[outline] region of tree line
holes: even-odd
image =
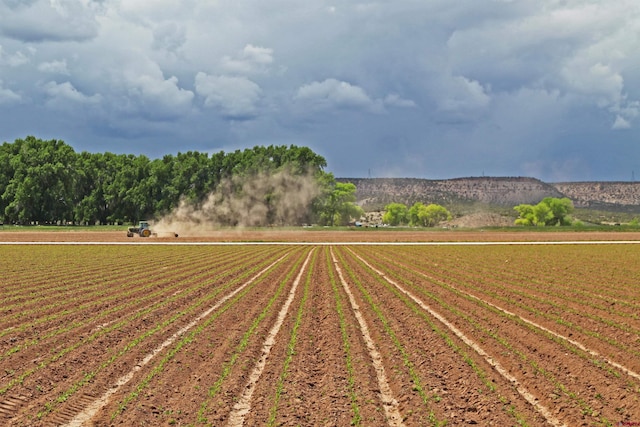
[[[182,202],[197,204],[224,182],[241,182],[237,178],[273,173],[285,170],[295,176],[311,176],[318,186],[318,195],[312,200],[303,216],[307,221],[333,225],[348,223],[351,215],[359,214],[355,202],[355,185],[347,183],[337,183],[331,173],[323,172],[327,161],[307,147],[289,146],[261,146],[227,153],[223,151],[211,155],[194,151],[152,159],[144,155],[78,152],[61,140],[44,140],[29,136],[0,146],[0,217],[6,224],[105,224],[134,223],[142,219],[150,219],[170,212]],[[243,191],[238,184],[237,191]]]
[[[562,226],[571,225],[575,223],[571,216],[574,210],[573,202],[567,198],[560,198],[546,197],[536,205],[522,204],[513,207],[519,216],[515,221],[515,225],[532,226]],[[403,225],[429,227],[433,227],[444,221],[450,220],[452,217],[450,213],[445,207],[435,204],[426,205],[417,201],[413,206],[408,207],[404,204],[394,202],[385,206],[382,219],[384,223],[394,226]]]
[[[410,207],[401,203],[394,202],[385,206],[385,212],[382,218],[384,223],[394,226],[404,225],[426,227],[433,227],[444,221],[451,220],[451,213],[443,206],[436,204],[432,204],[426,205],[421,202],[417,202]]]
[[[526,204],[521,204],[514,207],[519,216],[515,221],[515,225],[534,226],[563,226],[570,225],[574,222],[571,216],[574,210],[573,202],[568,198],[562,198],[546,197],[536,205]]]

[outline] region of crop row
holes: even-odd
[[[10,309],[0,311],[0,415],[12,425],[134,424],[229,425],[454,425],[468,423],[503,425],[612,425],[640,418],[640,332],[636,278],[640,276],[640,263],[631,262],[638,256],[631,246],[380,246],[350,245],[294,246],[280,245],[95,247],[75,246],[0,249],[8,267],[0,266],[0,296]],[[49,272],[29,275],[18,264]]]
[[[424,295],[451,321],[474,336],[484,346],[495,349],[489,352],[519,378],[523,384],[531,383],[534,388],[547,390],[546,398],[539,398],[547,407],[561,407],[579,421],[584,417],[605,425],[612,424],[614,420],[637,415],[637,405],[640,389],[635,362],[638,358],[626,356],[615,350],[624,350],[633,355],[631,348],[638,339],[637,332],[615,337],[598,334],[599,341],[585,341],[580,333],[593,329],[594,318],[589,311],[590,306],[585,303],[583,317],[574,316],[572,327],[568,333],[562,315],[556,315],[555,321],[542,326],[527,305],[540,290],[534,287],[528,292],[516,292],[511,288],[501,293],[506,299],[495,298],[496,288],[504,286],[504,276],[499,269],[493,276],[483,272],[483,264],[477,261],[479,271],[473,274],[471,262],[466,264],[459,248],[454,253],[462,274],[451,268],[440,266],[449,262],[434,250],[436,257],[428,257],[424,250],[406,249],[402,255],[395,251],[362,250],[359,246],[358,251],[366,252],[369,261],[380,266],[390,277],[402,282],[414,292]],[[540,279],[545,277],[531,270],[530,264],[520,274]],[[477,249],[468,247],[469,259]],[[497,254],[484,248],[485,254],[489,256]],[[517,264],[509,266],[513,271],[519,272]],[[519,248],[518,255],[527,252],[524,248]],[[608,251],[601,251],[601,257],[606,257]],[[612,351],[611,344],[620,343]],[[548,268],[548,263],[539,270]]]
[[[237,304],[247,316],[241,320],[223,312],[214,322],[206,321],[197,335],[159,360],[136,386],[124,387],[103,410],[111,415],[110,422],[126,423],[148,412],[147,422],[200,424],[209,425],[238,425],[245,421],[251,424],[280,424],[303,417],[315,424],[312,414],[296,414],[297,407],[313,400],[322,402],[328,398],[320,390],[300,388],[298,377],[314,367],[308,366],[309,348],[298,350],[297,331],[305,331],[313,336],[325,334],[314,329],[307,311],[314,311],[331,299],[335,329],[353,334],[340,333],[332,346],[323,346],[324,340],[316,341],[317,350],[338,361],[327,374],[333,377],[347,377],[338,389],[331,391],[332,405],[349,409],[345,415],[355,425],[377,424],[386,419],[390,425],[413,424],[442,425],[448,423],[447,407],[460,407],[470,398],[445,382],[454,375],[438,379],[438,386],[434,387],[433,378],[441,372],[433,370],[435,364],[450,369],[455,366],[457,381],[467,381],[469,390],[483,390],[480,400],[495,410],[492,419],[512,424],[541,418],[526,402],[511,402],[519,397],[509,382],[493,372],[491,365],[475,354],[449,330],[414,304],[405,302],[405,309],[388,311],[390,301],[403,303],[395,294],[391,300],[379,290],[373,291],[370,279],[377,276],[366,271],[353,255],[343,249],[326,248],[313,254],[306,271],[302,266],[300,257],[286,275],[269,286],[271,298],[260,305],[260,311],[247,307],[249,295]],[[398,325],[398,311],[403,310],[404,316],[431,326],[429,337],[423,337],[422,328],[405,328]],[[214,341],[219,346],[210,361],[196,357],[212,347],[207,341],[220,334],[220,327],[227,332],[230,343]],[[438,347],[438,357],[431,356],[433,364],[425,360],[425,349],[415,345],[415,333],[432,348]],[[184,384],[175,387],[173,397],[165,398],[163,390],[179,376]],[[293,275],[314,278],[297,293]],[[287,317],[281,332],[272,338],[273,331],[279,329],[279,318],[284,313]],[[320,407],[317,415],[326,414],[322,422],[327,423],[329,408]],[[379,390],[379,396],[364,396],[364,389]],[[308,304],[308,292],[315,292],[319,299]],[[232,331],[222,325],[237,325]],[[147,407],[157,409],[149,414]]]
[[[640,305],[632,301],[594,294],[593,283],[603,287],[603,278],[584,277],[584,283],[574,281],[569,288],[557,285],[568,277],[579,277],[581,269],[587,260],[597,258],[604,263],[608,263],[609,256],[615,266],[618,257],[625,257],[620,251],[626,247],[617,247],[611,253],[601,248],[580,246],[564,248],[567,253],[584,253],[584,260],[580,263],[562,265],[562,257],[555,254],[538,253],[539,248],[520,248],[517,254],[526,259],[538,257],[540,266],[536,271],[531,266],[515,264],[505,268],[490,260],[484,263],[474,258],[482,253],[467,247],[466,257],[462,257],[458,250],[455,267],[444,258],[428,259],[409,254],[404,258],[409,269],[422,273],[422,280],[442,286],[449,285],[482,299],[516,312],[564,335],[580,339],[599,349],[606,355],[610,355],[620,363],[625,362],[636,370],[640,369],[636,362],[640,359],[640,323],[637,316],[640,311]],[[635,272],[630,269],[621,270],[613,269],[619,273],[603,273],[611,282],[625,293],[634,289],[636,285],[627,281]],[[631,247],[627,247],[630,258],[636,254]],[[499,259],[498,251],[494,251],[492,260]],[[398,256],[387,252],[387,258]],[[493,265],[493,270],[488,270],[486,264]],[[550,275],[548,271],[556,271],[555,275]],[[626,288],[620,284],[627,282]],[[576,293],[579,297],[572,297]]]
[[[127,295],[127,286],[112,286],[114,294],[122,298],[117,310],[102,310],[94,314],[87,310],[94,305],[89,303],[80,315],[85,325],[77,325],[76,331],[65,331],[64,336],[54,334],[50,336],[30,335],[31,329],[15,328],[15,333],[6,336],[4,342],[10,342],[15,350],[8,350],[2,363],[4,376],[0,377],[0,395],[18,395],[22,396],[57,395],[54,401],[49,401],[39,415],[47,414],[55,405],[65,401],[80,388],[93,380],[94,376],[128,355],[137,347],[147,347],[174,329],[191,316],[194,311],[221,292],[264,264],[274,260],[282,250],[270,251],[264,250],[253,251],[249,263],[246,259],[235,256],[220,264],[216,260],[225,258],[224,253],[208,253],[209,260],[205,268],[191,266],[188,275],[179,274],[174,276],[165,272],[164,276],[148,282],[144,275],[128,282],[131,288],[142,286],[144,291]],[[151,262],[144,268],[161,269],[169,262],[167,257],[156,264]],[[75,324],[65,317],[65,298],[58,301],[62,310],[62,324]],[[181,265],[171,265],[172,271]],[[74,369],[79,362],[81,370]]]

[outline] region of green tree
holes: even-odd
[[[176,158],[172,155],[166,155],[162,158],[153,160],[151,164],[151,174],[154,178],[152,191],[154,203],[154,212],[157,214],[164,214],[168,213],[177,206],[181,195],[179,189],[175,187],[173,173],[175,166]]]
[[[540,226],[546,226],[549,222],[553,220],[553,213],[551,209],[548,204],[544,202],[541,202],[533,207],[533,211],[535,220],[535,225]]]
[[[536,205],[522,204],[514,207],[519,215],[515,222],[516,225],[537,226],[571,225],[572,221],[569,215],[573,212],[574,206],[570,199],[566,198],[557,198],[547,197]]]
[[[108,210],[107,223],[114,223],[129,222],[134,223],[142,219],[146,219],[153,215],[153,180],[149,178],[151,168],[149,159],[145,156],[125,155],[116,155],[105,152],[107,172],[106,179],[104,183],[104,199]]]
[[[420,202],[416,202],[409,210],[409,215],[410,225],[428,227],[433,227],[443,221],[451,219],[451,215],[447,209],[440,205],[434,204],[425,205]]]
[[[394,203],[387,204],[384,208],[385,212],[382,217],[382,221],[387,224],[394,226],[403,225],[408,223],[409,219],[409,213],[408,209],[406,205],[401,203]]]
[[[153,194],[155,181],[156,177],[151,175],[151,162],[149,158],[143,155],[137,156],[130,156],[132,161],[130,165],[132,175],[132,179],[129,186],[126,190],[124,200],[125,203],[124,220],[129,222],[136,223],[140,220],[149,218],[154,215],[154,204]]]
[[[570,199],[566,198],[557,198],[548,197],[542,200],[542,202],[548,205],[552,213],[552,218],[546,222],[546,225],[571,225],[572,222],[570,216],[574,212],[574,207],[573,203]]]
[[[7,222],[30,223],[51,223],[70,221],[84,224],[130,222],[170,212],[183,200],[196,204],[201,202],[224,181],[233,195],[243,196],[243,184],[263,177],[281,177],[284,185],[269,187],[257,202],[267,205],[267,223],[273,223],[286,200],[283,191],[306,191],[309,178],[314,179],[323,191],[297,218],[311,218],[329,208],[332,214],[323,213],[328,221],[342,223],[362,211],[344,193],[342,185],[336,186],[333,176],[323,172],[326,160],[306,147],[288,146],[260,146],[231,153],[220,152],[212,155],[192,151],[165,156],[161,159],[151,160],[145,156],[86,153],[76,154],[70,146],[59,140],[44,141],[30,136],[0,145],[0,220]],[[296,214],[300,207],[295,205]],[[296,180],[299,175],[305,179]]]
[[[320,196],[320,201],[316,208],[318,209],[319,223],[332,226],[337,225],[347,225],[352,219],[356,219],[363,215],[364,211],[360,207],[355,204],[356,198],[355,194],[356,188],[354,184],[348,183],[335,182],[332,174],[328,174],[324,179],[325,185],[324,194]]]
[[[206,153],[192,151],[185,153],[179,153],[175,156],[166,156],[160,161],[153,161],[151,175],[155,188],[153,192],[157,212],[168,212],[178,206],[181,197],[192,203],[200,202],[214,189],[219,175],[213,172],[213,164]]]
[[[536,225],[536,220],[534,212],[534,206],[530,204],[521,204],[514,207],[514,210],[518,211],[519,217],[515,221],[515,225],[531,226]]]
[[[3,143],[0,147],[0,220],[7,221],[5,214],[5,210],[10,200],[10,193],[5,194],[7,189],[13,178],[15,173],[12,160],[11,160],[14,154],[16,144]]]
[[[77,223],[84,224],[106,223],[107,209],[104,197],[104,188],[103,184],[107,170],[105,162],[105,156],[101,154],[95,154],[87,152],[81,152],[76,160],[77,163],[76,168],[78,172],[76,181],[74,185],[77,198],[76,204],[74,208],[74,218]]]
[[[327,225],[330,223],[330,219],[333,213],[329,212],[331,208],[329,204],[330,198],[336,184],[336,182],[333,174],[331,173],[320,172],[316,177],[316,182],[318,186],[319,194],[312,200],[309,218],[309,223],[316,222],[323,225]]]
[[[75,199],[73,192],[73,185],[75,181],[75,153],[72,148],[62,141],[54,140],[44,141],[29,135],[25,140],[17,140],[13,156],[9,161],[9,167],[13,174],[2,195],[5,205],[4,214],[7,219],[14,222],[25,223],[33,222],[42,223],[54,223],[58,221],[71,221],[73,217],[73,211]]]
[[[238,150],[224,155],[224,160],[220,166],[222,176],[228,178],[232,176],[255,176],[261,173],[269,173],[287,168],[293,175],[302,175],[319,171],[326,167],[326,161],[323,157],[316,154],[307,147],[299,147],[294,145],[286,146],[271,146],[266,147],[262,146],[256,146],[250,149]]]

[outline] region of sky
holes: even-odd
[[[327,171],[338,177],[406,177],[440,179],[473,176],[527,176],[549,181],[628,181],[640,179],[640,8],[639,0],[303,0],[0,0],[0,143],[32,135],[42,139],[61,139],[78,151],[142,154],[152,158],[191,150],[214,153],[271,144],[307,146],[327,160]]]

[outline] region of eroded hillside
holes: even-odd
[[[433,180],[409,178],[345,178],[338,181],[351,182],[356,185],[357,190],[356,194],[358,202],[365,210],[369,208],[376,209],[380,208],[391,202],[397,202],[410,205],[416,202],[445,204],[474,203],[502,206],[512,206],[523,203],[537,203],[545,197],[564,197],[555,187],[534,178],[518,177],[472,177],[443,180]]]
[[[567,197],[571,199],[576,207],[593,207],[614,206],[640,206],[640,183],[634,182],[567,182],[550,184]]]

